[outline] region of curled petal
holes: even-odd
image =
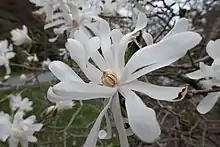
[[[96,144],[99,133],[100,127],[102,120],[103,117],[107,111],[110,106],[112,98],[110,98],[109,101],[102,111],[100,113],[98,117],[95,122],[95,123],[92,128],[83,147],[96,147]]]
[[[133,90],[136,91],[143,93],[154,99],[159,100],[169,101],[173,102],[181,100],[184,98],[187,92],[187,87],[176,87],[160,86],[152,84],[149,83],[136,80],[130,83],[123,85],[125,87]]]
[[[142,101],[135,93],[128,89],[122,88],[120,88],[120,92],[125,98],[125,102],[128,118],[129,123],[133,131],[139,138],[145,142],[151,143],[155,141],[159,136],[161,133],[160,127],[157,121],[155,111],[152,109],[146,106]]]

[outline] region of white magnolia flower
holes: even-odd
[[[187,74],[188,77],[192,79],[193,79],[213,78],[211,79],[206,80],[204,87],[207,88],[211,88],[214,86],[220,87],[220,49],[219,51],[220,45],[220,39],[218,39],[214,41],[211,40],[207,45],[206,50],[209,56],[214,60],[211,66],[203,64],[201,61],[200,65],[200,69],[191,73]],[[212,93],[207,94],[207,96],[198,104],[197,109],[200,113],[204,114],[208,112],[212,109],[219,98],[220,96],[220,92],[214,92]]]
[[[12,45],[8,45],[8,41],[6,40],[2,40],[4,41],[0,41],[0,66],[4,65],[6,70],[6,75],[8,75],[12,72],[11,71],[9,63],[9,60],[15,56],[15,52],[14,54]]]
[[[0,140],[4,142],[6,141],[10,134],[10,130],[11,126],[10,117],[9,115],[3,112],[0,112]]]
[[[28,147],[29,142],[36,142],[37,140],[38,139],[34,136],[33,135],[34,133],[40,131],[41,127],[42,129],[43,124],[39,123],[35,123],[36,119],[36,117],[32,115],[33,116],[28,117],[25,119],[23,119],[24,113],[20,111],[16,113],[13,120],[11,129],[10,130],[9,143],[9,147],[17,147],[20,141],[21,146],[24,147]]]
[[[126,0],[114,0],[116,1],[108,0],[104,0],[103,3],[102,7],[101,5],[102,9],[102,13],[105,15],[115,15],[120,13],[118,13],[121,9],[121,8],[125,6],[126,2]]]
[[[40,15],[44,13],[46,13],[46,21],[48,21],[52,20],[52,17],[55,9],[59,7],[59,1],[61,0],[30,0],[30,2],[34,3],[36,6],[41,7],[41,8],[33,13],[38,14]]]
[[[10,104],[12,111],[16,111],[16,110],[20,111],[24,111],[27,112],[32,110],[33,109],[32,106],[33,102],[31,101],[27,98],[22,99],[21,95],[19,94],[15,94],[17,95],[9,95],[10,99]]]
[[[94,12],[89,8],[85,6],[80,6],[81,9],[79,9],[77,5],[73,3],[65,3],[61,1],[60,2],[60,6],[61,12],[53,16],[53,20],[44,26],[44,29],[46,29],[59,26],[58,28],[54,28],[54,32],[57,36],[56,37],[49,40],[50,41],[52,42],[56,40],[60,34],[63,34],[65,30],[68,37],[73,37],[74,32],[79,29],[80,29],[84,31],[88,34],[90,35],[90,33],[86,28],[86,27],[90,29],[93,33],[97,33],[96,22],[92,22],[92,20],[97,20],[101,19],[101,18],[97,16],[96,12]]]
[[[23,44],[32,42],[32,40],[28,35],[28,30],[26,26],[24,25],[23,24],[22,29],[15,29],[11,31],[11,36],[12,36],[11,40],[13,41],[13,44],[18,46]]]
[[[72,59],[77,62],[80,67],[90,81],[89,83],[85,83],[69,66],[62,62],[58,61],[51,62],[49,68],[51,71],[61,82],[52,87],[49,88],[47,95],[49,100],[53,102],[57,102],[65,100],[86,100],[98,98],[106,98],[107,103],[103,110],[100,113],[94,125],[89,134],[84,147],[95,147],[99,133],[101,121],[108,109],[111,109],[119,135],[121,147],[129,147],[127,137],[123,123],[120,106],[118,92],[125,98],[125,103],[129,124],[134,133],[142,140],[146,142],[154,142],[159,136],[161,132],[160,127],[157,121],[155,111],[145,105],[139,97],[134,91],[137,91],[147,95],[153,99],[173,102],[181,100],[185,95],[187,90],[186,87],[165,87],[151,84],[151,83],[139,81],[138,78],[150,72],[173,63],[185,55],[187,51],[199,43],[201,39],[200,34],[185,30],[171,30],[174,32],[159,42],[142,48],[132,55],[129,61],[125,64],[124,56],[128,44],[132,39],[135,34],[146,26],[146,16],[140,12],[135,29],[130,33],[124,35],[117,29],[111,31],[108,23],[105,21],[100,21],[100,41],[98,37],[86,38],[84,33],[78,30],[75,34],[75,39],[67,39],[66,47],[69,52]],[[88,59],[92,59],[96,66],[90,63]],[[101,47],[102,54],[97,50]],[[182,38],[188,38],[183,40]]]
[[[10,120],[10,116],[7,114],[3,112],[0,112],[0,140],[4,142],[8,139],[9,145],[9,147],[16,147],[19,145],[19,141],[22,147],[28,147],[28,142],[36,142],[37,140],[37,139],[34,135],[33,137],[34,132],[39,132],[43,125],[39,123],[35,124],[34,123],[36,119],[36,117],[35,116],[31,116],[25,119],[23,119],[24,112],[19,111],[15,113],[15,114],[12,121]]]
[[[43,68],[47,68],[51,61],[48,57],[47,59],[42,62],[41,64]]]
[[[31,62],[38,62],[39,60],[35,52],[33,55],[29,55],[27,58],[28,61]]]

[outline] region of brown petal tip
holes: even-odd
[[[184,99],[184,98],[186,95],[188,90],[188,86],[187,86],[183,88],[181,92],[179,92],[177,97],[172,100],[180,100]]]

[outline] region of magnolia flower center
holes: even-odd
[[[78,28],[79,27],[79,23],[75,20],[72,20],[72,25],[74,28]]]
[[[106,86],[110,87],[114,87],[118,82],[117,76],[116,73],[110,70],[104,70],[103,73],[102,78],[101,76],[102,83]]]

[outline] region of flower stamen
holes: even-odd
[[[102,82],[105,86],[111,87],[115,86],[118,82],[117,76],[116,73],[110,70],[105,70],[104,69],[103,74],[101,78]]]

